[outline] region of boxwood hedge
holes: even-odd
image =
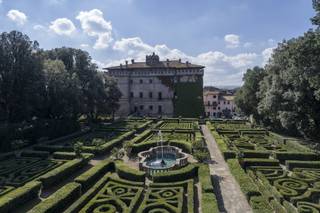
[[[5,213],[10,212],[14,212],[15,208],[25,203],[26,202],[38,197],[38,195],[42,185],[42,183],[38,181],[31,181],[23,186],[11,191],[4,196],[3,195],[0,199],[0,212]]]
[[[117,162],[116,165],[116,172],[120,178],[127,180],[140,182],[144,182],[145,181],[146,173],[142,171],[135,169],[132,168],[126,165],[122,162]]]
[[[153,174],[152,178],[154,182],[172,182],[181,181],[194,178],[195,177],[198,175],[198,165],[192,164],[190,164],[180,169],[171,171]]]
[[[29,213],[50,213],[61,212],[69,205],[81,196],[81,184],[72,182],[67,184],[61,188],[53,194],[30,210]]]
[[[75,182],[80,183],[82,187],[82,192],[86,191],[100,178],[104,176],[107,172],[111,172],[115,170],[115,166],[114,162],[107,159],[100,162],[100,163],[94,166],[87,171],[82,174],[76,178],[75,177]]]

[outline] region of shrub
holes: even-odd
[[[136,154],[142,151],[147,150],[153,147],[157,146],[157,142],[155,141],[151,141],[153,142],[145,142],[137,144],[132,145],[132,149],[131,152],[132,154]],[[190,143],[178,141],[173,141],[167,142],[169,141],[165,141],[164,140],[163,145],[170,145],[175,146],[182,149],[182,151],[187,153],[191,153],[192,148]]]
[[[131,140],[134,144],[142,142],[144,140],[152,134],[152,132],[149,128],[148,130],[146,130],[140,134],[136,137],[135,137]]]
[[[297,167],[300,168],[320,168],[320,161],[299,161],[291,160],[287,160],[286,162],[285,160],[285,164],[287,168],[287,169],[292,170],[292,169]]]
[[[196,150],[193,154],[193,155],[199,162],[203,162],[209,159],[210,159],[210,155],[208,151],[206,150]]]
[[[309,161],[320,160],[320,155],[312,153],[308,153],[294,152],[276,152],[273,156],[281,162],[283,162],[287,160],[294,160],[305,161]]]
[[[49,152],[45,151],[37,151],[27,150],[29,151],[24,151],[21,153],[21,157],[35,157],[44,158],[48,158],[49,156]]]
[[[74,151],[73,147],[69,146],[68,148],[68,146],[56,145],[37,145],[33,147],[34,150],[41,151],[48,151],[49,153],[58,152],[56,151],[72,152]]]
[[[195,177],[198,175],[198,166],[194,164],[189,164],[187,166],[177,170],[173,170],[171,171],[153,174],[152,178],[154,182],[170,182],[181,181],[194,178]]]
[[[110,171],[114,171],[115,169],[115,167],[114,162],[111,161],[107,159],[102,161],[98,164],[91,168],[87,171],[82,174],[76,178],[75,177],[75,182],[77,182],[81,184],[82,186],[82,192],[83,192],[89,189],[89,187],[93,185],[98,179],[105,175],[105,173],[109,172]]]
[[[72,182],[67,184],[61,188],[49,197],[48,198],[41,202],[28,212],[31,213],[50,213],[61,212],[70,204],[80,197],[81,193],[81,184]]]
[[[11,158],[15,157],[15,156],[14,152],[8,152],[10,153],[6,153],[0,154],[0,160],[7,160]]]
[[[120,178],[132,181],[144,182],[145,180],[146,173],[142,171],[137,170],[137,169],[130,168],[130,167],[121,162],[117,162],[116,165],[116,171],[118,175]]]
[[[242,151],[241,153],[243,158],[269,158],[271,153],[266,151],[262,151],[250,150],[245,150],[247,151]]]
[[[0,212],[5,213],[10,212],[14,212],[13,210],[17,207],[32,199],[37,197],[41,187],[41,182],[37,181],[33,181],[28,183],[23,186],[11,191],[4,196],[3,195],[0,199]]]
[[[214,192],[214,190],[212,182],[208,165],[204,164],[199,164],[199,171],[198,175],[200,184],[201,182],[202,199],[201,204],[202,202],[202,212],[205,213],[217,213],[219,212],[218,205]]]
[[[73,152],[54,152],[53,154],[53,158],[58,159],[72,160],[76,158],[76,154]]]
[[[279,166],[279,161],[274,159],[269,159],[253,158],[244,158],[240,160],[240,164],[241,164],[243,168],[246,168],[250,166]]]
[[[45,174],[39,177],[38,180],[41,181],[44,187],[47,187],[55,183],[64,179],[69,175],[76,171],[80,168],[86,165],[88,161],[88,159],[75,159],[65,163],[61,166],[57,167],[56,169],[52,170]]]
[[[239,184],[242,192],[246,195],[247,199],[255,212],[259,213],[262,212],[273,212],[272,208],[271,207],[268,203],[270,202],[264,198],[261,194],[258,187],[253,181],[245,172],[241,167],[237,159],[231,159],[227,161],[229,168],[232,174],[235,178]]]
[[[237,153],[234,151],[225,151],[224,153],[223,151],[224,158],[225,160],[232,159],[236,158],[237,157]]]

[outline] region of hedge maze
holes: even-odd
[[[250,204],[255,212],[320,212],[319,197],[320,199],[320,156],[308,148],[303,146],[296,141],[289,138],[284,138],[276,134],[260,129],[251,127],[244,122],[238,121],[215,121],[211,122],[207,122],[225,158],[228,162],[231,171],[239,183],[242,190],[246,195]]]
[[[0,185],[3,186],[7,185],[16,187],[21,186],[27,182],[44,173],[62,164],[64,162],[54,160],[50,160],[33,158],[16,158],[6,161],[2,161],[0,164]]]
[[[185,212],[190,213],[197,212],[202,204],[202,213],[215,213],[219,212],[213,186],[211,180],[208,166],[203,163],[198,163],[194,160],[184,167],[167,172],[148,175],[144,172],[122,160],[115,160],[111,154],[114,148],[125,149],[130,158],[135,159],[138,152],[146,150],[157,145],[159,138],[158,134],[161,129],[164,143],[182,148],[185,153],[194,154],[206,151],[205,143],[197,119],[154,119],[146,118],[134,119],[130,118],[110,124],[102,123],[98,124],[92,129],[79,132],[68,136],[37,144],[29,149],[17,153],[0,156],[0,212],[28,212],[32,213],[49,212],[79,212],[88,213],[105,212],[144,213],[151,212],[180,213]],[[76,153],[75,144],[82,143],[80,155]]]

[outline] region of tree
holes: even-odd
[[[312,24],[317,25],[319,28],[320,24],[320,0],[313,0],[313,7],[316,12],[316,14],[312,19],[311,17]]]
[[[259,101],[258,96],[257,98],[257,93],[259,90],[259,84],[263,78],[265,74],[264,69],[259,67],[255,67],[252,69],[248,69],[243,78],[244,84],[236,93],[235,102],[238,108],[246,115],[252,115],[255,117],[254,118],[258,119],[259,115],[257,108]]]
[[[82,95],[81,90],[78,89],[79,80],[76,75],[68,73],[65,68],[65,66],[61,60],[55,60],[45,59],[43,64],[45,76],[46,98],[45,106],[46,106],[45,114],[45,118],[52,119],[68,119],[77,120],[80,115],[81,111],[81,102],[80,102]]]
[[[80,91],[82,97],[78,97],[81,113],[87,116],[87,118],[91,121],[95,120],[99,115],[111,114],[119,107],[118,102],[121,94],[113,80],[107,78],[104,73],[97,71],[97,66],[93,63],[91,58],[88,53],[84,51],[79,49],[69,48],[64,47],[62,48],[58,48],[45,52],[45,58],[52,60],[58,60],[62,61],[65,67],[66,72],[69,73],[69,76],[73,76]]]
[[[0,111],[3,111],[5,115],[5,120],[8,122],[16,122],[24,120],[29,120],[34,116],[38,116],[42,108],[41,102],[43,101],[44,91],[44,77],[42,71],[41,61],[38,54],[39,50],[38,43],[35,41],[31,41],[28,36],[16,31],[8,33],[5,32],[0,35]]]
[[[310,30],[302,36],[283,42],[275,50],[271,61],[266,67],[266,76],[261,84],[259,96],[260,100],[259,107],[259,113],[263,115],[270,122],[266,124],[276,128],[280,128],[292,134],[299,134],[308,137],[316,137],[320,136],[318,129],[320,128],[320,32]]]

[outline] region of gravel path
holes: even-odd
[[[218,147],[216,142],[206,125],[201,125],[202,130],[211,156],[211,161],[209,165],[210,173],[215,184],[215,191],[217,198],[219,206],[219,210],[222,212],[235,213],[252,213],[252,210],[246,199],[245,195],[242,193],[240,188],[238,184],[232,175],[229,169],[228,165],[224,159],[222,154]]]

